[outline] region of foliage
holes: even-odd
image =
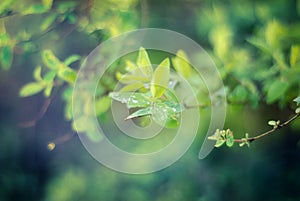
[[[266,7],[263,2],[246,2],[248,9],[243,14],[241,4],[238,0],[227,1],[229,5],[228,9],[224,9],[224,2],[214,1],[203,6],[198,13],[199,34],[208,35],[208,39],[211,45],[210,53],[218,67],[226,86],[229,104],[244,104],[249,103],[254,109],[261,103],[271,104],[278,103],[281,108],[285,107],[290,104],[295,97],[299,95],[300,88],[299,81],[300,74],[299,17],[299,10],[290,15],[285,16],[274,7]],[[17,3],[10,0],[5,0],[0,7],[0,56],[2,69],[9,69],[13,61],[14,51],[18,50],[24,54],[38,51],[36,40],[43,35],[55,30],[59,26],[68,24],[78,31],[94,36],[99,40],[108,37],[113,36],[137,26],[138,22],[137,14],[134,9],[138,2],[134,0],[94,1],[68,1],[54,2],[50,0],[39,2],[32,1]],[[175,57],[164,59],[155,69],[146,50],[141,47],[135,63],[129,60],[125,62],[125,73],[121,73],[122,69],[121,62],[117,63],[117,68],[112,69],[100,80],[96,95],[95,105],[97,118],[100,118],[110,107],[111,98],[126,104],[128,109],[135,109],[125,120],[149,116],[157,123],[168,128],[174,128],[179,125],[180,115],[182,111],[191,107],[188,103],[181,104],[176,98],[175,86],[181,83],[180,75],[189,82],[197,95],[199,106],[208,107],[215,102],[209,99],[207,90],[201,79],[197,77],[195,72],[189,63],[189,57],[180,49]],[[84,60],[84,56],[74,55],[69,56],[63,61],[56,56],[57,51],[45,48],[40,51],[43,63],[38,64],[33,73],[34,82],[30,82],[22,87],[19,93],[21,97],[27,97],[43,91],[45,97],[52,97],[56,92],[60,92],[65,103],[65,119],[72,121],[72,88],[77,76],[77,69]],[[14,34],[6,28],[10,20],[6,17],[16,15],[22,17],[43,16],[43,18],[34,18],[39,25],[39,30],[24,30]],[[91,115],[89,111],[91,100],[83,95],[80,125],[76,125],[72,122],[73,128],[80,132],[86,132],[91,139],[98,140],[93,133],[89,133],[86,122],[90,121]],[[226,142],[228,146],[232,146],[231,134],[226,131],[217,131],[214,135],[218,145],[222,142]],[[287,8],[293,7],[295,3],[284,4],[279,0],[274,4]],[[112,92],[118,80],[123,86],[119,92]],[[174,69],[176,74],[169,70]],[[218,94],[218,88],[214,93]],[[299,113],[299,107],[295,113]]]

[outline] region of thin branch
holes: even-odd
[[[242,143],[245,142],[250,142],[250,143],[254,141],[262,138],[282,128],[286,126],[296,119],[300,116],[300,113],[298,113],[291,118],[284,122],[284,123],[277,125],[274,126],[273,129],[270,130],[254,137],[249,138],[245,139],[235,139],[234,142]]]
[[[53,98],[50,98],[46,99],[43,105],[36,118],[33,119],[33,120],[21,122],[19,124],[20,127],[26,127],[24,128],[35,126],[35,125],[37,122],[38,121],[42,118],[47,111],[51,103],[52,99]]]

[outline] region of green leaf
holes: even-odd
[[[53,86],[54,85],[51,84],[47,85],[47,86],[44,91],[44,95],[45,97],[49,97],[51,94],[51,93]]]
[[[57,71],[56,70],[52,70],[48,72],[44,75],[43,80],[48,83],[52,83],[54,79],[57,74]]]
[[[120,91],[125,92],[132,91],[136,91],[142,89],[140,88],[144,88],[144,83],[140,82],[135,82],[131,84],[129,84],[123,87]]]
[[[169,107],[166,103],[155,103],[151,110],[152,114],[152,119],[158,124],[167,128],[175,128],[179,126],[179,121],[178,121],[180,117],[180,113],[177,112],[175,108],[173,108]]]
[[[296,107],[295,113],[298,114],[300,113],[300,107],[298,107],[297,109]]]
[[[270,120],[269,122],[268,120],[268,125],[272,126],[276,126],[277,125],[276,121],[272,120]]]
[[[292,101],[296,102],[297,105],[300,105],[300,96],[297,97]]]
[[[128,60],[126,60],[126,68],[125,66],[126,71],[130,72],[136,69],[137,68],[136,64],[135,64],[132,62]]]
[[[161,62],[155,70],[151,81],[151,85],[150,87],[152,95],[157,98],[161,97],[164,93],[167,87],[169,81],[170,73],[170,62],[168,58],[167,58]]]
[[[226,141],[226,140],[222,138],[218,138],[218,140],[216,142],[215,147],[219,147],[223,145]]]
[[[53,70],[56,70],[60,68],[62,64],[61,63],[59,59],[55,56],[51,50],[44,50],[42,53],[42,57],[43,61],[47,67]]]
[[[41,81],[42,80],[41,73],[41,66],[37,66],[34,71],[33,74],[34,79],[37,81]]]
[[[295,67],[295,66],[297,62],[300,58],[300,46],[298,45],[293,45],[291,48],[290,59],[290,63],[291,67]]]
[[[73,70],[73,69],[67,67],[60,69],[58,72],[58,77],[59,77],[65,81],[66,81],[72,84],[75,83],[77,75],[76,71]]]
[[[98,117],[99,115],[104,113],[105,112],[110,108],[111,104],[111,98],[107,96],[103,96],[105,97],[101,97],[100,99],[95,100],[95,112]]]
[[[228,147],[232,147],[234,144],[234,137],[232,131],[228,130],[226,132],[226,144]]]
[[[176,57],[172,58],[173,67],[174,67],[177,72],[185,78],[189,78],[191,74],[191,67],[189,63],[189,61],[187,55],[183,52],[185,51],[179,50],[176,55]]]
[[[56,19],[57,18],[57,14],[52,14],[47,17],[46,18],[41,25],[40,28],[41,31],[46,31],[53,23]]]
[[[19,94],[21,97],[25,97],[33,95],[38,93],[43,90],[45,86],[43,84],[35,82],[31,82],[33,83],[29,83],[23,86],[20,90]]]
[[[73,63],[81,59],[81,56],[77,55],[73,55],[69,57],[64,61],[64,63],[67,67],[68,66]]]
[[[267,95],[266,100],[268,104],[275,102],[277,100],[284,95],[284,94],[289,87],[289,83],[281,80],[275,80],[270,86],[267,92]]]
[[[34,4],[28,7],[24,10],[21,13],[25,15],[32,14],[41,14],[46,12],[50,9],[49,8],[42,4]]]
[[[151,76],[153,72],[152,65],[150,61],[149,57],[146,51],[142,46],[139,50],[139,52],[137,62],[138,67],[139,67],[145,76],[150,77],[151,77]]]
[[[124,75],[120,73],[115,74],[118,76],[118,80],[123,84],[129,84],[135,82],[150,82],[150,79],[147,77],[135,75],[129,74],[128,73]]]
[[[0,53],[0,59],[1,65],[4,70],[6,70],[10,69],[12,63],[13,57],[13,50],[11,46],[5,46],[1,48]]]
[[[151,110],[152,112],[151,107],[146,107],[148,108],[145,108],[138,110],[127,117],[125,120],[128,120],[134,118],[145,116],[153,114],[151,112]]]
[[[110,97],[122,103],[126,103],[128,109],[129,108],[144,107],[148,107],[151,103],[150,99],[149,94],[143,93],[123,92],[113,92],[109,94]]]

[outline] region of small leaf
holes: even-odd
[[[295,111],[296,114],[299,114],[300,112],[300,107],[298,107]]]
[[[39,67],[36,67],[33,73],[33,76],[35,80],[40,81],[42,80],[41,73],[41,66],[37,66]]]
[[[51,50],[44,50],[42,53],[42,57],[43,61],[47,67],[53,70],[56,70],[60,68],[61,64],[60,60],[55,56]]]
[[[151,109],[149,106],[148,108],[144,108],[137,111],[128,116],[125,120],[128,120],[134,118],[145,116],[153,114],[151,113]]]
[[[289,83],[284,81],[278,80],[277,80],[272,83],[267,92],[267,98],[266,100],[268,104],[272,103],[279,99],[281,97],[282,97],[289,87]]]
[[[123,75],[119,73],[120,74],[115,74],[118,76],[118,80],[123,84],[127,84],[137,82],[150,82],[150,79],[147,77],[134,75],[130,74],[127,74]]]
[[[219,147],[223,145],[224,144],[226,140],[222,138],[218,138],[218,140],[216,142],[215,147]]]
[[[272,120],[270,120],[269,122],[268,120],[268,125],[272,126],[276,126],[277,125],[276,121]]]
[[[158,124],[167,128],[174,128],[178,127],[179,123],[180,113],[177,113],[175,108],[172,108],[167,105],[168,104],[162,103],[155,103],[155,104],[152,108],[152,119]]]
[[[38,93],[43,90],[45,86],[40,83],[34,82],[30,83],[29,83],[23,86],[20,91],[19,94],[21,97],[25,97],[33,95]]]
[[[66,67],[64,68],[59,70],[58,73],[58,77],[62,78],[63,80],[68,82],[72,84],[76,81],[77,75],[76,71],[70,68]]]
[[[134,82],[136,83],[129,84],[123,87],[120,91],[125,92],[132,91],[136,91],[141,89],[144,88],[145,84],[144,86],[144,83],[140,82]]]
[[[77,55],[73,55],[69,57],[64,61],[64,63],[67,67],[68,66],[73,63],[81,59],[81,56]]]
[[[44,96],[46,97],[48,97],[52,94],[51,93],[53,86],[54,85],[50,84],[45,88],[44,92]]]
[[[56,70],[52,70],[48,72],[44,75],[43,80],[48,83],[52,83],[54,79],[57,74],[57,71]]]
[[[296,102],[297,105],[300,105],[300,96],[297,97],[292,101]]]
[[[179,50],[176,55],[176,57],[172,58],[173,67],[174,67],[177,72],[185,78],[186,78],[190,77],[191,73],[191,66],[190,66],[188,58],[184,51],[180,50]]]
[[[1,65],[4,70],[6,70],[10,69],[12,63],[13,57],[13,50],[11,46],[5,46],[1,48],[0,53],[0,59]]]
[[[170,73],[170,62],[168,58],[167,58],[161,62],[155,70],[153,75],[150,88],[151,90],[152,95],[157,98],[161,97],[164,93],[167,87],[169,81]]]
[[[133,94],[132,94],[128,100],[127,104],[127,108],[145,107],[148,107],[151,103],[152,102],[148,99],[150,98],[147,94],[143,93],[135,93]]]
[[[40,28],[41,31],[46,31],[53,23],[56,19],[57,18],[57,14],[52,14],[46,18],[41,25]]]
[[[134,63],[128,60],[126,61],[126,65],[125,69],[129,72],[130,72],[136,69],[137,67]]]
[[[226,132],[226,144],[228,147],[232,147],[234,144],[234,137],[232,131],[228,130]]]
[[[137,62],[138,67],[141,68],[141,69],[145,76],[150,77],[151,77],[153,71],[152,67],[148,54],[144,48],[142,46],[139,50],[138,58],[136,64]]]

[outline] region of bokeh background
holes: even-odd
[[[228,0],[224,1],[192,0],[112,0],[76,1],[75,9],[64,10],[61,15],[68,13],[67,19],[57,20],[55,27],[45,31],[40,30],[41,20],[54,11],[39,15],[22,15],[22,10],[39,1],[24,0],[15,2],[1,0],[2,8],[7,1],[9,5],[0,19],[4,19],[7,32],[13,37],[24,31],[36,36],[30,39],[27,44],[13,47],[14,58],[9,70],[0,69],[0,200],[7,201],[19,200],[72,201],[93,201],[97,200],[110,201],[204,201],[235,200],[296,201],[300,200],[300,120],[296,120],[289,126],[265,138],[252,143],[250,148],[235,146],[231,148],[223,147],[213,150],[209,156],[202,160],[197,159],[204,135],[200,131],[190,149],[178,162],[161,171],[145,175],[129,175],[116,172],[104,167],[91,157],[82,145],[76,134],[58,145],[51,152],[47,147],[48,143],[56,139],[60,139],[71,131],[70,122],[66,121],[64,115],[64,103],[59,95],[54,97],[46,113],[32,127],[23,127],[20,122],[33,120],[38,116],[46,98],[41,94],[25,98],[19,98],[19,91],[22,86],[32,80],[32,70],[41,62],[40,53],[43,49],[52,49],[61,59],[73,54],[85,56],[105,39],[128,30],[144,27],[152,27],[168,29],[184,34],[197,42],[208,51],[220,67],[229,68],[228,62],[241,67],[235,70],[247,74],[256,73],[248,68],[252,64],[264,66],[267,73],[272,63],[261,55],[257,49],[246,40],[255,35],[260,35],[269,22],[275,20],[295,27],[291,33],[294,42],[299,44],[299,25],[300,1],[293,0],[255,1]],[[293,113],[289,104],[277,103],[265,104],[263,94],[255,107],[250,104],[229,104],[227,114],[225,128],[229,128],[242,135],[246,132],[253,136],[269,129],[267,123],[269,119],[288,119]],[[201,113],[204,117],[200,124],[207,124],[205,109]],[[53,1],[52,8],[55,9],[62,1]],[[230,85],[233,81],[226,77],[223,83]],[[292,90],[291,94],[299,93],[296,88]],[[236,54],[244,50],[250,54]],[[263,87],[262,82],[256,85]],[[248,69],[245,73],[242,68]]]

